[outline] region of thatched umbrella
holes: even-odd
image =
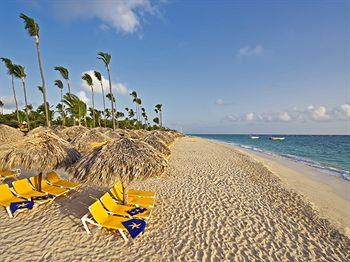
[[[67,140],[68,138],[69,137],[65,134],[55,129],[53,129],[49,127],[44,126],[40,126],[32,130],[27,133],[27,136],[41,136],[42,134],[55,135],[59,136],[61,138]]]
[[[39,177],[39,190],[41,190],[40,186],[43,172],[48,172],[60,167],[64,167],[70,165],[80,158],[80,154],[76,150],[72,148],[70,144],[56,135],[42,133],[39,135],[35,135],[27,136],[20,140],[0,146],[0,167],[5,169],[22,168],[29,171],[40,172]]]
[[[87,127],[81,126],[74,126],[70,127],[65,128],[67,129],[62,130],[62,133],[68,136],[68,140],[69,142],[73,140],[78,136],[88,131],[89,129]]]
[[[114,130],[110,128],[100,127],[92,129],[100,132],[107,136],[111,139],[113,140],[116,139],[121,139],[119,138],[124,137],[124,133],[122,132],[118,132],[118,130]]]
[[[133,130],[126,130],[126,136],[127,136],[133,139],[140,139],[141,137],[138,133]]]
[[[151,134],[151,132],[144,129],[140,129],[138,130],[134,130],[135,133],[138,134],[138,135],[141,139],[144,138],[150,134]]]
[[[17,141],[23,138],[24,134],[19,130],[9,126],[2,124],[0,124],[0,143],[5,143]]]
[[[161,153],[166,157],[168,157],[171,153],[170,149],[167,146],[160,138],[153,134],[150,134],[141,140],[145,142]]]
[[[122,180],[124,199],[124,203],[127,203],[127,190],[129,183],[136,179],[141,179],[162,174],[167,166],[167,162],[162,155],[147,144],[141,141],[125,138],[112,141],[94,150],[90,153],[82,158],[73,166],[68,169],[69,171],[73,173],[75,178],[81,181],[94,184],[106,186],[111,186],[118,180]]]
[[[111,140],[108,136],[100,132],[95,129],[91,129],[75,137],[71,142],[71,143],[78,151],[82,153],[86,153],[90,152],[93,148],[95,143],[96,144],[100,144],[105,143]]]
[[[174,138],[170,135],[168,134],[164,131],[154,131],[153,134],[160,138],[160,139],[164,141],[165,144],[169,145],[174,142]]]

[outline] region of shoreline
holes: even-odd
[[[300,194],[324,217],[333,223],[335,227],[348,237],[350,237],[350,181],[345,180],[337,176],[323,172],[314,167],[275,154],[273,155],[244,148],[231,144],[216,140],[207,139],[210,141],[236,150],[249,156],[256,161],[261,163],[280,179],[285,187],[294,191]]]

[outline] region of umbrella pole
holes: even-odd
[[[38,191],[41,191],[41,185],[43,173],[41,171],[38,176]]]

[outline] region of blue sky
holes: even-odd
[[[89,99],[91,93],[81,83],[81,73],[91,70],[98,70],[105,74],[104,66],[95,58],[98,51],[107,51],[112,54],[111,71],[119,110],[132,105],[128,93],[132,90],[137,90],[145,106],[153,115],[153,105],[163,103],[165,124],[188,133],[248,133],[349,134],[350,108],[350,3],[346,1],[179,1],[172,0],[162,1],[137,0],[121,1],[6,1],[1,2],[0,17],[0,56],[9,57],[26,68],[30,103],[37,105],[41,103],[41,96],[37,88],[40,82],[33,39],[28,36],[18,16],[21,11],[35,18],[40,26],[41,45],[50,103],[59,103],[59,93],[53,82],[60,77],[52,68],[57,65],[64,65],[70,70],[73,92]],[[5,103],[5,112],[14,109],[10,84],[5,68],[0,66],[0,97]],[[97,93],[95,103],[102,108],[102,97]],[[18,82],[17,91],[22,102],[23,95]]]

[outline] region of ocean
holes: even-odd
[[[251,150],[274,155],[278,155],[316,168],[327,173],[338,176],[349,181],[350,181],[350,136],[340,135],[280,135],[286,138],[282,141],[274,141],[269,139],[272,135],[257,135],[260,139],[251,139],[249,135],[207,134],[191,134],[191,135],[218,141],[234,145]]]

